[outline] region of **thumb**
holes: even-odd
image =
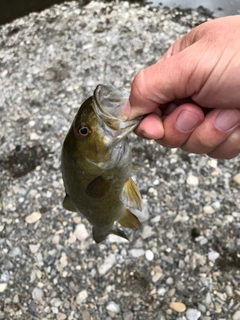
[[[163,104],[179,99],[190,97],[198,90],[202,79],[200,74],[198,77],[192,77],[197,68],[205,50],[199,48],[199,41],[189,46],[192,37],[189,34],[174,43],[157,63],[140,71],[135,77],[132,83],[130,95],[129,99],[130,105],[128,112],[128,117],[131,119],[144,114],[150,113]]]

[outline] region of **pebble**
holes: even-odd
[[[195,309],[189,308],[186,313],[186,316],[188,320],[198,320],[200,318],[201,314],[201,312],[199,310]]]
[[[150,215],[149,208],[148,200],[144,198],[142,200],[142,211],[138,211],[137,214],[136,214],[139,219],[142,223],[148,220]]]
[[[232,216],[238,219],[240,219],[240,212],[233,211],[232,214]]]
[[[233,178],[233,181],[237,183],[238,184],[240,184],[240,173],[236,174]]]
[[[209,292],[207,292],[205,298],[205,304],[209,306],[211,304],[212,300],[211,293]]]
[[[218,164],[218,160],[214,159],[210,159],[208,162],[210,166],[210,167],[215,168],[217,168]]]
[[[66,255],[62,255],[60,259],[60,264],[62,268],[65,268],[68,264],[68,260]]]
[[[148,225],[147,225],[143,227],[142,234],[142,238],[145,239],[146,239],[152,236],[154,233],[152,230],[152,227]]]
[[[154,258],[154,253],[150,250],[146,250],[145,255],[145,256],[148,261],[152,261]]]
[[[166,263],[173,264],[174,262],[174,260],[172,256],[164,256],[166,255],[162,256],[162,260],[168,262]]]
[[[202,304],[199,303],[198,306],[198,308],[201,313],[205,313],[206,311],[206,306]]]
[[[240,310],[237,310],[233,315],[232,320],[240,320]]]
[[[39,288],[35,287],[37,288],[34,288],[32,292],[32,296],[33,300],[37,301],[38,302],[42,302],[43,294],[43,290]]]
[[[168,297],[170,297],[170,298],[174,296],[176,292],[176,289],[175,288],[171,288],[168,292]]]
[[[2,272],[0,278],[0,282],[2,283],[9,282],[10,275],[8,271],[9,270],[6,270]]]
[[[8,255],[11,257],[21,256],[22,255],[22,251],[21,248],[17,247],[14,248],[13,248],[9,251]]]
[[[168,277],[166,280],[166,284],[171,285],[175,282],[174,281],[172,277]]]
[[[156,282],[161,278],[162,274],[162,272],[156,272],[152,277],[152,281],[155,283]]]
[[[134,314],[130,311],[125,311],[123,314],[123,320],[133,320],[134,318]]]
[[[20,302],[19,297],[16,293],[13,298],[13,303],[18,304]]]
[[[39,140],[40,136],[34,132],[32,132],[30,136],[30,140]]]
[[[183,312],[187,309],[186,308],[185,304],[184,304],[180,302],[171,302],[169,305],[169,307],[177,312]]]
[[[179,260],[178,266],[180,269],[184,269],[185,267],[185,262],[183,260]]]
[[[30,251],[34,254],[35,253],[39,250],[40,246],[40,242],[39,244],[30,244],[29,247]]]
[[[40,220],[42,215],[40,212],[34,212],[29,215],[25,217],[25,221],[30,224],[34,223]]]
[[[77,304],[79,304],[79,305],[86,301],[87,297],[88,297],[88,293],[87,290],[83,290],[79,292],[76,299]]]
[[[120,313],[120,306],[113,301],[111,301],[107,304],[106,308],[108,311],[113,313],[116,314]]]
[[[231,286],[229,285],[228,284],[225,288],[226,293],[228,297],[232,297],[233,295],[233,291]]]
[[[108,241],[111,243],[117,243],[115,244],[122,243],[128,243],[128,240],[113,234],[110,234],[108,237]]]
[[[198,236],[200,237],[195,238],[195,241],[200,243],[200,245],[204,245],[208,243],[208,239],[203,236]]]
[[[82,313],[82,320],[91,320],[92,319],[90,313],[89,314],[88,310],[84,310]]]
[[[207,205],[203,207],[203,212],[206,214],[213,214],[215,211],[212,206],[208,205]]]
[[[158,295],[163,296],[165,295],[166,291],[166,289],[162,287],[158,289],[158,292],[157,290]]]
[[[89,234],[84,224],[78,224],[75,229],[74,234],[79,241],[85,241],[89,236]]]
[[[146,252],[142,249],[132,249],[130,250],[129,251],[130,255],[135,258],[138,258],[144,255],[145,253]]]
[[[197,177],[193,175],[190,175],[188,176],[186,181],[188,185],[193,186],[197,186],[199,184],[199,180],[198,177]]]
[[[5,291],[7,287],[7,283],[0,283],[0,292],[4,292]]]
[[[58,313],[57,314],[57,320],[65,320],[67,318],[66,314],[60,312]]]
[[[215,201],[212,203],[212,207],[216,210],[219,210],[221,207],[221,202],[219,201]]]
[[[114,254],[109,254],[111,255],[107,256],[102,264],[98,265],[98,271],[100,275],[103,275],[107,273],[113,266],[116,262],[116,258]]]
[[[208,253],[208,259],[213,261],[219,258],[220,254],[219,253],[215,251],[212,251]]]
[[[57,308],[61,306],[62,305],[62,301],[58,298],[55,298],[51,300],[51,304],[53,307],[57,307]]]

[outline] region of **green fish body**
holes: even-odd
[[[138,218],[131,212],[129,208],[135,208],[141,211],[141,197],[137,187],[131,178],[132,162],[131,149],[127,141],[127,135],[136,128],[141,119],[126,121],[121,114],[122,108],[128,97],[127,93],[110,86],[98,85],[94,92],[94,95],[85,101],[81,106],[72,124],[63,144],[61,161],[62,163],[62,172],[66,195],[63,202],[64,208],[70,211],[74,211],[79,212],[84,215],[93,227],[93,238],[98,243],[102,241],[111,233],[128,239],[122,229],[118,227],[117,223],[126,228],[135,228],[141,226]]]

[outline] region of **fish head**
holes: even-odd
[[[76,152],[82,156],[90,161],[95,163],[105,161],[107,161],[108,157],[108,150],[105,142],[104,133],[101,123],[101,119],[97,116],[93,108],[93,97],[90,97],[82,104],[75,118],[72,126],[75,137]]]
[[[87,159],[95,163],[108,161],[112,154],[115,147],[124,141],[127,135],[135,129],[139,123],[141,119],[140,117],[126,122],[126,117],[122,115],[123,107],[129,96],[128,92],[117,89],[111,86],[102,85],[98,85],[95,90],[93,96],[86,100],[81,106],[75,118],[73,125],[74,133],[77,140],[78,148]]]

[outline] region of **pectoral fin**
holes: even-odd
[[[77,208],[75,206],[71,200],[69,196],[69,195],[66,194],[63,201],[63,206],[66,210],[74,212],[78,212]]]
[[[139,191],[136,185],[133,180],[129,177],[129,178],[126,182],[123,188],[120,199],[126,206],[135,208],[139,210],[143,209],[142,208],[142,205],[141,196]]]
[[[131,228],[136,228],[141,226],[141,224],[139,220],[130,210],[126,208],[125,214],[117,221],[120,223],[122,227]]]
[[[110,182],[106,180],[101,176],[99,176],[91,182],[89,184],[86,188],[85,191],[88,196],[92,198],[102,198],[107,192],[110,188]]]

